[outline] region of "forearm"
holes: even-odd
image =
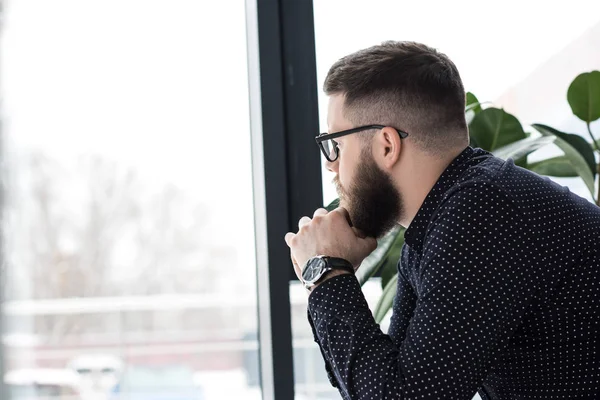
[[[345,399],[358,400],[380,400],[412,398],[451,398],[457,400],[469,400],[473,398],[501,348],[505,345],[515,327],[515,323],[508,315],[494,308],[481,309],[482,297],[489,291],[461,290],[461,286],[443,287],[418,301],[406,332],[400,330],[391,336],[384,334],[374,320],[356,278],[350,275],[335,277],[318,288],[309,296],[309,311],[315,330],[316,340],[320,346],[331,376]],[[503,292],[501,298],[520,299]],[[393,312],[403,315],[402,306]],[[397,295],[403,296],[402,287]],[[504,310],[516,310],[510,306]],[[449,318],[452,311],[457,313]]]
[[[383,399],[402,398],[403,377],[399,363],[399,351],[389,336],[384,334],[374,320],[354,275],[333,277],[314,290],[309,299],[309,312],[315,327],[317,339],[326,360],[341,392],[347,399]]]

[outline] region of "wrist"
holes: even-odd
[[[345,259],[337,257],[332,257],[321,255],[310,258],[301,272],[301,279],[307,289],[310,289],[317,284],[329,279],[334,276],[338,276],[342,273],[350,274],[354,274],[354,268],[352,264]]]

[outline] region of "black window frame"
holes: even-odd
[[[294,379],[291,322],[291,308],[289,292],[290,281],[297,279],[291,266],[289,251],[283,239],[286,232],[297,230],[297,221],[304,215],[312,215],[315,209],[323,206],[321,159],[320,152],[313,139],[319,133],[318,94],[316,64],[313,2],[292,0],[247,0],[249,39],[249,60],[253,61],[253,51],[257,51],[258,68],[250,68],[251,95],[260,90],[260,104],[251,104],[251,115],[255,188],[265,193],[255,192],[255,216],[265,221],[257,221],[257,239],[266,232],[265,248],[257,242],[259,337],[262,391],[264,400],[286,400],[294,398]],[[254,87],[252,82],[257,79],[260,83]],[[259,77],[252,77],[253,70]],[[257,41],[256,45],[251,43],[253,38]]]

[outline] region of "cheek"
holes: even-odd
[[[348,188],[350,184],[353,181],[354,169],[352,164],[344,160],[340,160],[338,175],[339,181],[344,188]]]

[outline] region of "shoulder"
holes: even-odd
[[[491,182],[487,181],[475,181],[471,180],[457,186],[449,191],[432,217],[427,230],[426,241],[437,240],[443,237],[444,241],[456,241],[471,237],[481,237],[500,238],[504,241],[513,242],[511,238],[518,240],[526,235],[529,227],[518,205],[507,191]]]
[[[515,214],[520,214],[519,205],[514,200],[512,194],[502,187],[487,180],[467,180],[469,181],[459,183],[447,192],[436,212],[433,219],[458,213],[475,217],[488,219],[494,216],[490,213]]]

